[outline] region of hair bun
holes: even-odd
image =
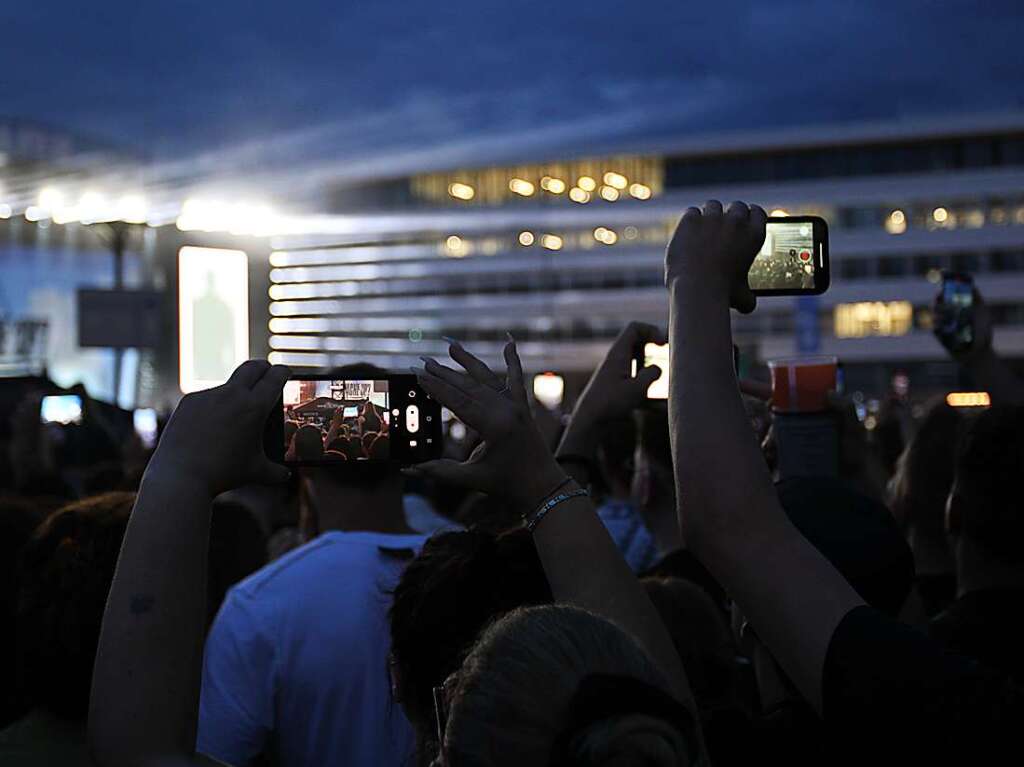
[[[632,713],[598,721],[574,737],[569,745],[567,765],[582,767],[599,767],[603,765],[650,767],[676,767],[688,764],[693,749],[680,729],[664,719],[652,715]]]

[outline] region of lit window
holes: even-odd
[[[579,187],[574,187],[569,191],[569,196],[572,201],[581,204],[589,202],[591,198],[591,193]]]
[[[606,172],[603,177],[605,184],[618,190],[622,190],[626,188],[628,182],[626,177],[616,172]]]
[[[519,243],[524,246],[529,246],[534,244],[535,240],[534,234],[529,231],[523,231],[519,233],[518,239]]]
[[[637,227],[633,226],[628,226],[624,229],[623,234],[626,239],[633,240],[637,238],[639,233]]]
[[[28,206],[25,211],[24,214],[25,219],[30,222],[36,222],[44,217],[44,211],[40,208],[36,206]]]
[[[548,176],[544,176],[541,180],[540,185],[542,189],[553,194],[561,194],[566,191],[567,186],[565,182],[561,179]]]
[[[8,219],[12,214],[12,210],[10,205],[4,203],[0,205],[0,219]]]
[[[461,257],[468,254],[468,244],[460,237],[456,235],[452,235],[445,239],[445,245],[450,256]]]
[[[534,184],[526,180],[518,178],[512,178],[508,184],[510,191],[521,196],[530,196],[534,194],[535,190]]]
[[[885,228],[891,234],[901,234],[905,232],[907,227],[906,216],[902,210],[897,209],[892,211],[886,219]]]
[[[618,239],[617,235],[614,231],[604,227],[598,227],[593,231],[594,239],[607,245],[613,245]]]
[[[933,210],[932,217],[935,222],[941,224],[945,223],[949,218],[949,214],[946,208],[942,207],[938,207]]]
[[[985,216],[982,210],[978,209],[973,209],[965,212],[963,216],[963,223],[966,228],[980,228],[984,226],[985,222]]]
[[[591,176],[580,176],[577,182],[577,186],[581,189],[588,192],[593,192],[597,186],[596,182]]]
[[[600,190],[600,195],[604,200],[612,202],[619,200],[619,191],[613,187],[609,186],[602,186]]]
[[[545,249],[554,250],[560,250],[563,246],[563,239],[557,235],[551,234],[544,234],[541,239],[541,244]]]
[[[475,190],[472,186],[462,183],[456,182],[449,185],[449,194],[454,198],[467,201],[472,199],[475,195]]]
[[[651,188],[643,184],[635,183],[629,186],[629,193],[635,198],[641,200],[646,200],[651,198],[652,194]]]
[[[892,301],[890,302],[861,302],[835,305],[834,314],[834,330],[836,338],[861,338],[871,336],[901,336],[911,332],[913,321],[913,307],[909,301]]]

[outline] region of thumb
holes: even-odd
[[[408,476],[432,479],[441,483],[477,490],[482,490],[477,474],[471,465],[448,459],[437,459],[403,469],[402,473]]]
[[[738,311],[743,314],[748,314],[754,311],[757,301],[756,297],[752,291],[746,283],[745,277],[743,284],[736,286],[732,293],[731,300],[732,306]]]
[[[648,389],[664,372],[658,365],[650,365],[644,367],[639,370],[635,379],[637,387],[640,391],[642,395],[646,395]]]

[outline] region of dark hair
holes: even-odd
[[[369,456],[371,447],[373,443],[379,436],[377,432],[367,431],[362,434],[360,440],[364,456]]]
[[[115,492],[72,503],[53,513],[42,523],[23,550],[19,570],[20,589],[16,628],[17,662],[20,693],[27,706],[43,706],[58,716],[79,720],[86,719],[93,666],[104,609],[125,531],[135,497],[133,493]]]
[[[377,460],[387,460],[390,456],[390,441],[388,435],[379,435],[373,441],[368,452],[368,457]]]
[[[262,528],[248,507],[236,501],[216,500],[213,505],[209,541],[207,592],[207,627],[211,625],[229,588],[267,563],[267,541]]]
[[[290,445],[291,441],[300,426],[297,422],[290,420],[285,420],[283,428],[284,438],[284,442],[286,449]]]
[[[321,458],[324,450],[322,431],[317,427],[309,424],[300,427],[297,431],[295,437],[295,455],[298,460],[317,460]]]
[[[1024,563],[1024,512],[1021,508],[1019,485],[1024,472],[1024,406],[997,406],[983,413],[968,427],[957,459],[955,481],[950,512],[951,531],[970,539],[1001,561],[1014,564]]]
[[[636,442],[636,430],[632,418],[628,416],[604,420],[597,424],[596,433],[596,444],[604,486],[598,489],[606,491],[611,490],[613,482],[617,481],[628,486],[632,478],[634,450]]]
[[[396,677],[398,697],[410,719],[422,733],[428,734],[433,721],[433,687],[438,686],[457,668],[479,634],[491,621],[516,607],[548,603],[552,596],[531,536],[523,528],[498,536],[476,530],[443,533],[430,538],[404,572],[394,591],[390,617],[392,667]]]
[[[898,615],[911,589],[915,573],[913,555],[894,518],[884,505],[860,493],[845,481],[826,477],[805,477],[786,480],[777,484],[779,499],[789,519],[804,537],[821,552],[869,605],[894,617]]]
[[[671,452],[669,423],[666,411],[659,408],[654,408],[646,411],[638,411],[635,415],[636,424],[637,442],[649,459],[662,466],[671,468],[673,464]]]

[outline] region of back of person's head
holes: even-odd
[[[207,626],[211,624],[229,588],[260,568],[267,563],[267,540],[259,523],[249,508],[239,502],[219,499],[214,502],[211,518],[209,545],[207,588]]]
[[[58,716],[83,721],[87,713],[92,671],[104,609],[135,494],[116,492],[76,502],[56,511],[43,521],[23,550],[19,570],[20,588],[16,628],[20,694],[29,706],[42,706]]]
[[[298,460],[307,461],[314,461],[322,458],[324,450],[323,437],[320,429],[313,425],[307,424],[300,427],[296,432],[294,439],[295,455]]]
[[[660,407],[635,412],[637,442],[633,491],[634,498],[642,504],[649,504],[661,500],[674,502],[675,497],[674,476],[667,411]]]
[[[388,460],[390,457],[390,441],[388,435],[382,434],[372,441],[367,457],[371,460],[379,461]]]
[[[632,637],[607,620],[579,608],[567,606],[542,606],[515,610],[494,623],[483,634],[458,671],[444,684],[448,716],[443,748],[444,763],[452,767],[503,767],[552,764],[665,767],[691,763],[697,747],[695,725],[684,708],[670,696],[666,679]]]
[[[531,536],[524,528],[498,536],[477,530],[441,533],[428,539],[420,552],[405,569],[395,589],[390,610],[391,660],[396,695],[421,737],[431,738],[433,723],[433,688],[440,685],[457,667],[482,630],[494,619],[519,606],[549,603],[552,596]]]
[[[714,600],[701,588],[692,582],[679,578],[646,577],[642,582],[670,635],[682,662],[695,698],[701,709],[737,706],[739,680],[736,662],[737,650],[729,627]]]
[[[913,555],[896,521],[884,505],[864,495],[842,480],[823,477],[787,479],[777,484],[779,499],[790,520],[803,536],[823,554],[869,605],[894,617],[900,613],[912,586],[915,573]]]
[[[956,454],[963,420],[958,410],[939,400],[929,408],[916,433],[899,459],[892,487],[891,509],[901,524],[933,539],[944,539],[946,502],[954,479]]]
[[[297,422],[290,420],[285,420],[283,429],[284,437],[284,443],[287,449],[299,428],[299,424]]]
[[[1024,475],[1024,407],[999,406],[982,413],[968,426],[957,458],[955,480],[949,503],[948,516],[949,531],[955,536],[969,539],[982,551],[1003,564],[1024,565],[1024,504],[1021,499],[1021,479]]]
[[[371,431],[364,431],[361,437],[362,452],[364,456],[369,457],[371,448],[373,443],[379,436],[377,432]]]

